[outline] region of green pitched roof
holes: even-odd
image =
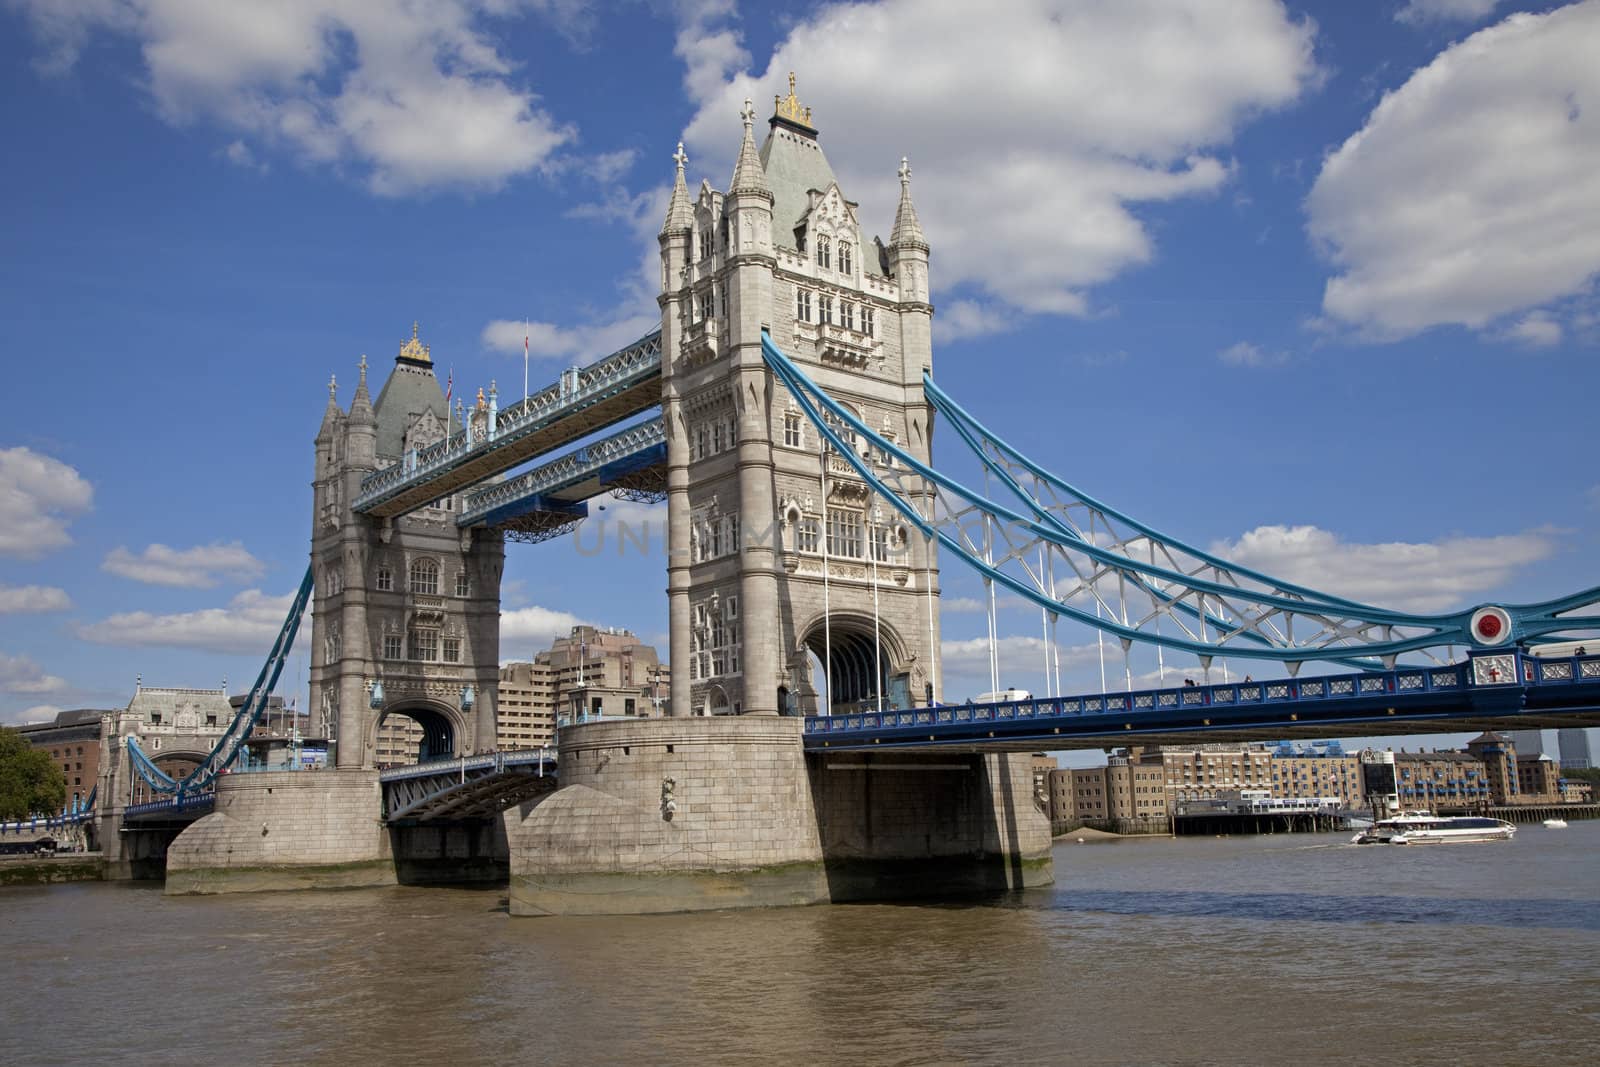
[[[448,410],[442,389],[435,376],[431,364],[401,356],[396,359],[395,367],[386,381],[374,405],[377,428],[376,451],[378,456],[391,460],[399,459],[402,454],[405,433],[415,419],[426,410],[431,410],[443,422],[447,421]]]
[[[774,244],[793,249],[795,245],[794,230],[811,205],[809,191],[825,192],[837,180],[816,137],[793,124],[774,117],[770,122],[769,134],[759,153],[768,185],[774,197],[773,214],[773,237]],[[866,254],[858,227],[855,237],[858,261],[869,274],[881,273],[875,256]]]

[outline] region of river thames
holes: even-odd
[[[0,1061],[13,1065],[85,1063],[826,1064],[1283,1064],[1406,1063],[1593,1064],[1600,1052],[1600,822],[1559,830],[1526,825],[1509,844],[1355,848],[1344,834],[1056,844],[1057,885],[981,904],[953,906],[839,906],[627,918],[509,919],[502,892],[411,888],[170,899],[148,884],[85,884],[0,891]]]

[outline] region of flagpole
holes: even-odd
[[[529,393],[528,388],[529,339],[530,328],[528,320],[525,318],[524,359],[524,411],[526,411],[526,405]]]

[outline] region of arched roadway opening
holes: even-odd
[[[833,613],[828,619],[816,618],[803,631],[800,650],[808,661],[811,673],[809,689],[814,693],[817,711],[827,712],[831,697],[831,710],[835,712],[866,710],[876,705],[881,693],[885,708],[893,704],[892,680],[902,675],[907,657],[904,642],[894,628],[880,618],[875,629],[873,616],[854,613]]]
[[[461,754],[460,739],[464,734],[465,724],[459,711],[432,702],[398,701],[383,708],[374,723],[372,736],[368,739],[372,765],[380,769],[454,757]]]

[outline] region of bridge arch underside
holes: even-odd
[[[414,762],[451,758],[463,754],[460,739],[465,736],[466,724],[460,711],[437,702],[406,700],[387,704],[373,721],[372,733],[368,740],[368,751],[373,754],[370,761],[388,764],[413,762],[410,757],[397,760],[392,753],[380,750],[379,735],[381,727],[395,718],[409,719],[421,730]]]
[[[801,651],[809,655],[812,669],[810,692],[799,695],[802,705],[814,699],[817,712],[826,713],[828,703],[837,711],[856,710],[867,704],[875,704],[880,693],[887,707],[898,697],[904,703],[905,694],[897,693],[896,680],[903,680],[908,655],[904,641],[896,630],[880,617],[875,625],[872,615],[834,612],[825,619],[818,617],[802,632]],[[822,685],[824,677],[830,684]]]

